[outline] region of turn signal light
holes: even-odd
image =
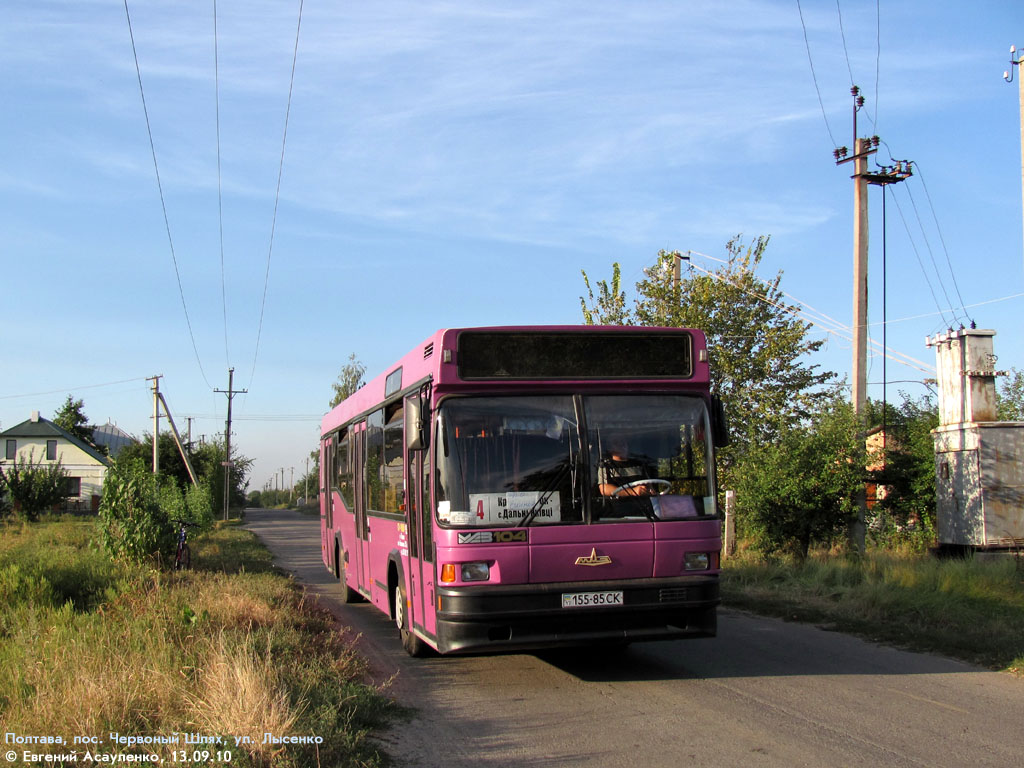
[[[440,581],[446,583],[454,583],[456,580],[456,569],[454,564],[447,563],[442,565]]]

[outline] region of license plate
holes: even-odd
[[[605,592],[567,593],[562,593],[562,608],[613,606],[623,606],[623,591],[607,591]]]

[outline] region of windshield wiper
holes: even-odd
[[[543,491],[527,513],[516,527],[527,527],[551,497],[557,490],[559,484],[568,471],[571,465],[570,463],[565,463],[560,466],[558,471],[552,479],[547,490]]]

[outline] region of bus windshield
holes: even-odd
[[[439,523],[454,527],[501,527],[598,522],[643,522],[713,515],[715,508],[708,458],[710,454],[708,414],[702,398],[682,395],[541,395],[533,396],[451,398],[442,404],[438,414],[437,453],[437,511]]]

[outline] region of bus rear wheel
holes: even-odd
[[[394,593],[394,617],[404,650],[412,657],[421,657],[427,654],[429,648],[424,641],[415,634],[408,626],[407,606],[405,590],[403,585],[399,582]]]

